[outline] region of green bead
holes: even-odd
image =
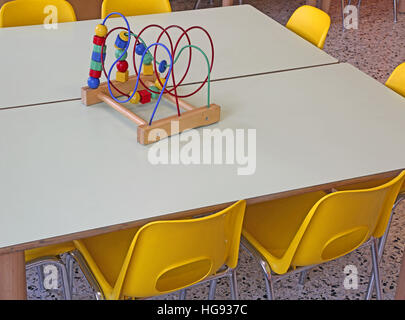
[[[101,62],[97,62],[93,60],[91,60],[90,70],[91,69],[97,71],[102,71],[102,66]]]
[[[96,45],[93,46],[93,51],[99,53],[101,53],[102,46]],[[106,48],[107,50],[106,46],[104,46],[103,53],[106,53]]]
[[[160,93],[160,90],[155,86],[152,86],[148,88],[151,90],[157,92],[159,92],[159,93],[155,93],[151,92],[151,99],[157,99],[159,97]]]
[[[115,51],[115,55],[116,59],[118,59],[124,51],[125,50],[118,49]],[[127,53],[126,51],[125,53],[120,60],[121,61],[126,60],[128,54]]]
[[[143,64],[145,65],[149,65],[151,64],[153,60],[153,56],[152,55],[150,52],[147,52],[144,57]]]

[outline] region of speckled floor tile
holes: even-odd
[[[333,1],[331,9],[332,25],[325,46],[324,50],[341,61],[350,63],[379,81],[384,83],[395,66],[405,60],[405,14],[399,14],[397,23],[393,24],[392,7],[392,1],[384,0],[368,0],[363,2],[360,15],[359,29],[342,31],[340,9],[340,1]],[[275,291],[276,299],[363,299],[366,290],[371,269],[371,260],[369,248],[362,248],[338,260],[320,266],[310,271],[307,276],[307,280],[303,286],[298,285],[298,275],[294,275],[275,284]],[[405,201],[396,209],[381,266],[384,299],[393,299],[395,294],[397,279],[405,243]],[[266,299],[265,284],[259,267],[251,257],[242,250],[240,254],[237,275],[241,299]],[[280,23],[284,25],[295,9],[305,2],[301,0],[271,0],[243,1],[254,6]],[[60,290],[52,291],[41,291],[39,287],[38,276],[34,268],[27,272],[28,299],[61,299]],[[73,298],[77,300],[94,299],[94,294],[78,267],[75,265]],[[345,275],[344,271],[345,265],[354,265],[358,268],[359,288],[346,290],[343,285]],[[188,290],[187,299],[206,299],[208,292],[208,284],[203,284]],[[223,279],[218,283],[216,299],[229,299],[229,284],[227,279]],[[188,10],[193,8],[194,1],[184,0],[173,0],[172,4],[173,10]],[[179,294],[175,293],[156,299],[177,299]],[[202,1],[201,7],[210,7],[209,0]],[[221,1],[215,0],[213,6],[219,5]]]

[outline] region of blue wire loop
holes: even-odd
[[[143,64],[143,61],[145,56],[153,46],[161,46],[165,49],[169,56],[171,62],[170,67],[166,79],[159,96],[149,122],[149,125],[151,125],[154,116],[166,87],[172,71],[173,65],[173,58],[168,48],[164,45],[160,43],[154,43],[149,46],[144,52],[142,56],[140,66],[140,71]],[[110,68],[108,74],[107,79],[108,89],[111,96],[116,102],[121,103],[127,103],[132,99],[136,92],[138,88],[141,72],[138,72],[137,80],[136,85],[130,97],[126,100],[122,101],[117,99],[113,94],[111,88],[111,82],[110,78],[114,67],[120,60],[128,50],[130,43],[131,38],[129,35],[126,47],[123,50],[121,55],[116,59]],[[102,23],[104,25],[109,17],[113,15],[118,15],[122,17],[125,21],[127,28],[128,34],[131,34],[129,23],[125,16],[117,12],[113,12],[106,16]]]

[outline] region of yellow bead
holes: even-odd
[[[119,37],[122,39],[120,40],[127,41],[128,41],[128,33],[127,31],[123,31],[121,33],[120,31]]]
[[[153,75],[154,73],[153,64],[149,64],[151,65],[143,65],[143,69],[142,74],[145,75]]]
[[[162,87],[159,82],[158,79],[155,81],[155,86],[160,90],[162,90]],[[160,83],[161,81],[162,85],[164,85],[166,80],[165,78],[160,78]]]
[[[116,80],[119,82],[126,82],[128,81],[128,77],[129,73],[127,69],[125,72],[123,72],[117,71],[116,74]]]
[[[134,104],[138,104],[140,101],[140,94],[137,92],[136,92],[133,97],[130,101],[130,103]],[[131,96],[133,92],[132,93],[131,91],[129,95]]]
[[[108,30],[106,26],[101,24],[98,24],[95,29],[95,35],[99,36],[100,37],[105,37],[107,34]]]

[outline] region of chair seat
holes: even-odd
[[[58,256],[64,253],[71,251],[75,249],[73,242],[68,242],[64,243],[58,244],[37,248],[29,250],[25,250],[25,259],[26,263],[28,263],[34,260],[49,256]]]
[[[266,202],[248,206],[246,210],[242,234],[268,261],[270,265],[281,260],[284,254],[312,206],[321,198],[327,194],[323,191],[319,191]]]
[[[87,262],[89,268],[100,285],[101,288],[106,295],[111,292],[119,274],[130,245],[135,235],[139,229],[139,227],[127,229],[92,237],[73,242]]]

